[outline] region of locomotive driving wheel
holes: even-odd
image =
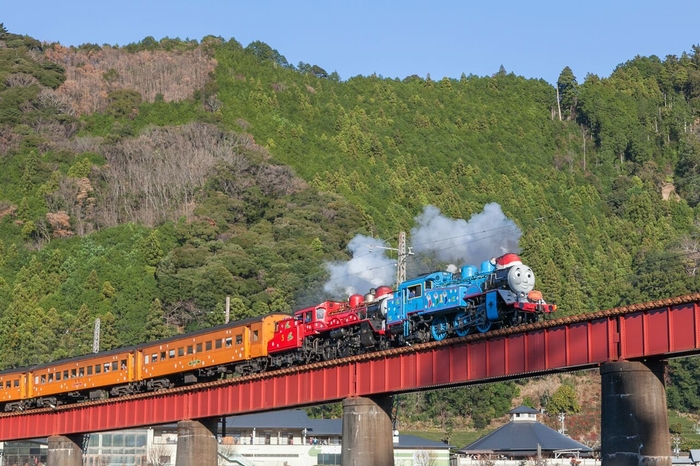
[[[466,312],[459,312],[454,316],[453,323],[453,327],[455,332],[458,337],[463,337],[469,334],[470,330],[468,319],[468,316]]]
[[[447,337],[449,328],[446,316],[442,315],[435,317],[431,325],[431,335],[435,341],[441,341]]]
[[[485,333],[489,331],[492,326],[492,322],[488,320],[486,314],[485,309],[481,309],[477,316],[477,320],[476,327],[477,331],[481,333]]]

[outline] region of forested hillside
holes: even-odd
[[[341,77],[314,64],[289,64],[281,53],[261,41],[244,46],[233,39],[206,37],[199,41],[151,38],[123,47],[89,45],[67,48],[8,31],[0,25],[0,271],[0,368],[15,367],[90,352],[94,319],[102,319],[102,350],[135,343],[222,322],[225,297],[231,296],[233,318],[294,309],[323,299],[329,262],[349,260],[348,242],[359,233],[395,244],[399,230],[410,232],[426,206],[436,206],[445,217],[468,220],[494,202],[519,229],[519,253],[534,270],[545,298],[558,303],[560,315],[576,314],[698,291],[700,172],[700,48],[667,57],[634,57],[604,78],[589,74],[581,82],[565,67],[555,87],[542,80],[528,80],[501,70],[493,76],[462,75],[459,79],[409,76],[402,80],[371,76]],[[446,392],[432,404],[479,427],[504,413],[519,394],[518,384],[507,384]],[[673,408],[694,412],[700,409],[700,389],[687,364],[673,364],[668,399]],[[418,401],[405,415],[440,422]],[[545,405],[550,396],[528,397],[532,405]],[[479,248],[474,239],[464,238],[464,247]],[[411,270],[418,273],[425,264],[414,263]],[[484,234],[499,234],[485,226]]]

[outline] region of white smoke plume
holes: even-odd
[[[426,206],[421,214],[415,217],[416,226],[411,231],[410,240],[412,251],[417,254],[428,255],[441,262],[455,264],[449,267],[453,272],[458,267],[468,264],[478,265],[483,261],[510,252],[519,253],[518,241],[522,233],[515,223],[504,215],[499,204],[491,203],[485,206],[483,212],[474,215],[468,220],[446,218],[436,206]],[[326,267],[332,276],[324,286],[324,290],[338,298],[357,293],[366,294],[369,289],[384,285],[395,286],[396,260],[387,257],[387,245],[384,241],[359,234],[349,242],[348,248],[353,258],[346,262],[327,263]]]
[[[384,285],[391,286],[395,283],[396,265],[396,260],[386,256],[388,245],[382,240],[362,235],[357,235],[347,244],[353,258],[346,262],[326,263],[326,269],[332,274],[329,280],[324,286],[324,290],[335,296],[349,296],[356,293],[365,294],[371,289]]]
[[[518,245],[522,232],[513,220],[507,218],[503,213],[499,204],[495,203],[486,204],[482,213],[474,214],[468,221],[461,219],[451,219],[443,216],[438,208],[434,206],[426,206],[421,214],[414,218],[417,225],[411,231],[411,243],[414,252],[434,255],[438,260],[460,266],[470,264],[478,266],[482,261],[497,257],[507,252],[519,253],[520,249]]]

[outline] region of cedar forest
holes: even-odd
[[[199,41],[149,37],[125,47],[89,44],[70,48],[10,32],[0,23],[0,282],[0,369],[29,365],[92,352],[94,319],[101,319],[101,349],[106,350],[222,323],[226,296],[230,296],[232,320],[279,310],[287,312],[327,299],[323,292],[327,262],[349,260],[348,243],[357,233],[386,239],[395,246],[399,231],[409,231],[424,206],[433,205],[453,219],[468,219],[493,201],[521,228],[520,255],[534,271],[546,300],[558,303],[560,317],[697,292],[700,285],[700,45],[680,55],[634,57],[604,78],[588,74],[581,83],[566,66],[555,85],[510,74],[502,67],[491,76],[463,75],[458,79],[411,76],[393,80],[374,75],[343,78],[314,64],[289,64],[281,53],[259,40],[245,46],[233,39],[209,36]],[[481,430],[512,408],[514,398],[549,412],[577,413],[583,408],[573,389],[580,384],[568,378],[562,385],[522,397],[523,382],[513,382],[401,396],[400,422],[448,431],[460,424]],[[669,408],[680,413],[700,413],[700,361],[690,358],[670,363],[667,390]]]

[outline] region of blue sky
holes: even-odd
[[[259,39],[277,50],[296,66],[300,61],[321,66],[328,72],[337,71],[343,80],[354,76],[376,74],[389,78],[403,78],[410,75],[459,78],[462,73],[480,76],[492,75],[503,65],[507,71],[529,78],[541,78],[554,84],[565,65],[570,67],[581,84],[589,72],[605,78],[620,64],[639,55],[680,55],[700,43],[700,0],[659,0],[520,1],[455,1],[429,2],[413,0],[338,1],[216,0],[183,1],[121,0],[114,2],[76,0],[23,2],[4,0],[0,12],[0,20],[11,33],[26,34],[40,40],[71,45],[87,43],[127,45],[149,36],[200,40],[207,35],[234,38],[244,45]]]

